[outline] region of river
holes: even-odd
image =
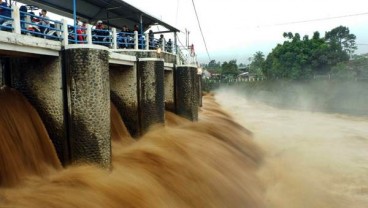
[[[342,207],[357,208],[368,208],[368,117],[357,117],[339,114],[332,114],[304,111],[281,109],[275,108],[256,101],[250,100],[240,95],[241,93],[229,90],[219,90],[216,95],[216,99],[226,111],[232,115],[234,119],[254,133],[254,140],[265,152],[266,158],[258,173],[264,184],[265,190],[265,199],[269,208],[338,208]]]

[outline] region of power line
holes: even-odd
[[[176,17],[175,24],[177,25],[178,18],[179,8],[179,4],[180,0],[177,0],[177,4]]]
[[[336,19],[350,17],[357,16],[368,15],[368,12],[363,12],[365,13],[359,13],[346,15],[330,17],[320,18],[315,19],[305,20],[290,22],[282,23],[278,23],[271,26],[279,26],[295,24],[311,22],[322,21],[333,19]]]
[[[199,19],[195,5],[194,0],[192,0],[193,7],[195,12],[198,24],[202,37],[206,50],[209,60],[210,62],[211,60],[208,50],[207,46],[202,30]]]

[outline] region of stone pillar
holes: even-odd
[[[198,106],[201,107],[202,107],[202,76],[203,75],[199,74],[197,80],[198,78]]]
[[[165,69],[164,74],[164,83],[165,101],[165,109],[172,112],[175,112],[174,91],[174,69],[172,68],[170,69]]]
[[[130,133],[134,137],[139,137],[139,126],[138,105],[137,82],[137,69],[136,64],[132,66],[124,65],[110,64],[110,86],[111,100],[116,106],[119,112],[123,119],[126,126]]]
[[[165,110],[164,101],[164,64],[163,59],[151,58],[140,58],[138,62],[137,75],[138,73],[138,92],[139,114],[139,120],[140,124],[141,134],[144,134],[152,124],[160,123],[164,124],[164,108]]]
[[[4,75],[5,71],[4,69],[5,69],[4,63],[2,62],[4,62],[1,58],[0,60],[0,87],[4,85],[5,85]]]
[[[10,76],[10,82],[8,85],[20,91],[29,101],[38,112],[42,120],[55,147],[58,156],[62,164],[66,165],[69,161],[68,144],[66,133],[66,125],[64,113],[65,108],[64,107],[62,73],[62,61],[61,57],[45,56],[35,56],[33,57],[27,57],[9,58],[10,65],[7,71]]]
[[[110,111],[110,97],[109,74],[109,53],[106,47],[96,46],[71,45],[64,50],[65,60],[65,71],[67,91],[68,109],[68,120],[69,124],[68,135],[70,143],[70,154],[72,162],[83,162],[94,163],[104,168],[110,168],[111,164]]]
[[[177,114],[186,118],[193,121],[198,121],[198,83],[197,68],[194,66],[177,66],[175,72],[175,108]]]

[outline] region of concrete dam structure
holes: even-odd
[[[110,46],[95,44],[91,41],[92,34],[87,28],[86,39],[87,43],[83,44],[69,43],[68,38],[68,30],[65,23],[61,28],[65,28],[60,35],[64,38],[58,40],[53,40],[23,34],[21,29],[19,8],[12,6],[12,31],[0,31],[0,48],[1,74],[0,85],[6,85],[20,91],[38,111],[45,125],[60,160],[64,165],[79,161],[84,161],[97,164],[102,167],[111,168],[111,142],[110,101],[116,106],[131,135],[136,138],[142,135],[154,124],[164,124],[165,109],[195,122],[198,118],[198,108],[201,102],[200,83],[200,78],[197,74],[197,66],[185,63],[180,59],[178,49],[174,53],[163,50],[151,49],[147,47],[139,49],[118,49],[113,39]]]

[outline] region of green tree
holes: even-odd
[[[283,35],[287,40],[282,44],[278,44],[267,57],[263,66],[262,70],[265,76],[269,79],[276,79],[280,78],[285,79],[309,79],[315,74],[323,74],[330,73],[332,67],[336,66],[339,63],[349,60],[349,55],[356,49],[355,42],[355,35],[351,34],[350,33],[348,28],[340,26],[326,33],[326,37],[321,38],[319,33],[316,31],[311,39],[307,36],[303,36],[302,40],[299,33],[283,33]]]
[[[278,44],[267,57],[264,65],[263,70],[264,75],[270,79],[276,79],[280,78],[285,79],[304,79],[310,77],[312,73],[309,64],[310,51],[307,47],[309,38],[305,37],[302,41],[300,38],[300,35],[296,33],[297,34],[283,33],[287,35],[288,40],[282,44]]]
[[[206,69],[211,70],[217,73],[221,73],[221,64],[220,62],[216,62],[216,60],[211,60],[206,67]]]
[[[339,78],[346,79],[368,79],[368,59],[366,56],[358,55],[353,55],[351,60],[345,62],[341,62],[332,68],[331,73]]]
[[[222,75],[226,77],[230,77],[233,78],[237,76],[240,72],[239,73],[238,67],[236,61],[237,60],[231,60],[228,62],[224,61],[221,67],[222,69]]]
[[[265,57],[264,55],[261,51],[257,51],[253,56],[253,57],[249,66],[249,73],[259,76],[262,76],[263,74],[262,69],[265,61]]]
[[[356,37],[354,34],[350,34],[349,27],[340,26],[333,29],[325,34],[325,39],[332,47],[333,45],[333,49],[339,50],[339,49],[348,54],[349,55],[353,54],[353,52],[357,49],[355,41]]]

